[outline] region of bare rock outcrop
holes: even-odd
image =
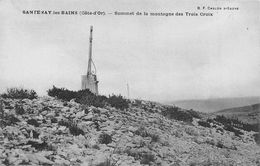
[[[199,165],[245,165],[256,166],[260,164],[260,148],[255,142],[252,136],[254,132],[243,131],[244,136],[236,136],[231,132],[224,130],[220,131],[221,125],[215,127],[204,127],[197,124],[198,119],[194,118],[191,124],[176,120],[169,119],[161,114],[162,110],[164,106],[156,103],[144,102],[138,105],[131,105],[129,109],[119,110],[109,106],[102,108],[90,107],[81,105],[73,101],[65,102],[49,97],[41,97],[33,100],[26,99],[22,100],[8,99],[4,99],[3,106],[4,117],[1,122],[3,127],[0,130],[0,162],[4,165],[53,165],[57,166],[70,165],[77,165],[88,166],[103,165],[138,166],[142,165],[183,166],[188,165],[192,166]]]

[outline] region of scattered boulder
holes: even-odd
[[[108,164],[112,165],[129,166],[154,165],[246,165],[258,166],[260,162],[259,154],[260,150],[256,143],[257,133],[253,131],[242,131],[243,135],[238,137],[232,132],[226,131],[224,126],[198,118],[197,113],[186,111],[184,114],[181,109],[147,101],[129,102],[129,108],[114,108],[113,104],[107,105],[102,108],[86,105],[81,105],[73,100],[67,101],[58,100],[52,97],[39,97],[33,100],[27,99],[20,100],[7,98],[3,100],[4,105],[3,109],[3,119],[2,128],[0,128],[0,165],[87,165],[91,166],[96,165],[104,165]],[[189,115],[188,119],[183,115]]]

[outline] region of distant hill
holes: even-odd
[[[224,115],[225,117],[232,118],[237,118],[242,121],[248,123],[259,123],[260,121],[260,102],[259,104],[255,104],[247,106],[232,108],[221,110],[216,112],[215,114],[220,115]]]
[[[211,113],[217,111],[230,108],[248,106],[246,105],[251,105],[255,104],[260,103],[260,97],[241,97],[237,98],[218,98],[214,99],[196,100],[181,100],[179,101],[167,102],[167,104],[173,104],[180,107],[187,109],[192,109],[198,111]]]

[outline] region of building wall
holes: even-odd
[[[89,89],[92,93],[97,94],[98,94],[98,82],[96,77],[97,76],[92,74],[90,75],[82,75],[82,88],[81,88],[82,90],[87,89]]]

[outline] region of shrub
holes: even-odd
[[[153,143],[154,142],[158,142],[160,139],[159,135],[148,132],[145,127],[142,126],[138,128],[134,133],[137,135],[139,135],[143,137],[151,137]]]
[[[53,151],[56,149],[51,145],[50,145],[45,142],[41,143],[34,141],[29,140],[26,145],[30,145],[35,148],[35,149],[40,151],[45,150],[49,151]]]
[[[122,153],[126,153],[127,155],[132,157],[136,160],[141,160],[140,163],[142,164],[146,164],[151,165],[153,161],[154,163],[155,159],[155,156],[152,154],[146,151],[142,151],[135,149],[127,148],[122,151],[119,151],[120,155]]]
[[[100,134],[98,139],[99,141],[99,143],[104,144],[108,144],[112,142],[112,138],[109,134],[105,133],[101,133],[103,134]]]
[[[159,135],[155,134],[150,134],[151,139],[152,137],[152,142],[158,142],[160,139]]]
[[[223,128],[226,130],[232,132],[237,136],[239,136],[243,134],[241,131],[234,128],[230,125],[227,125]]]
[[[95,166],[115,166],[115,163],[112,162],[110,158],[109,160],[107,157],[106,161],[100,163]]]
[[[210,123],[203,121],[198,121],[198,124],[201,126],[210,128],[211,127]]]
[[[37,120],[33,119],[29,119],[28,121],[27,119],[27,123],[36,127],[39,127],[40,125]]]
[[[37,132],[33,130],[32,130],[28,132],[32,132],[33,138],[34,138],[38,139],[40,134],[40,133]]]
[[[66,120],[62,120],[58,122],[58,125],[62,126],[69,127],[72,125],[72,122]]]
[[[122,153],[126,153],[129,157],[130,156],[134,157],[135,160],[137,160],[141,158],[142,153],[139,152],[135,150],[130,148],[127,148],[123,150]]]
[[[43,118],[42,123],[46,123],[48,122],[44,119]]]
[[[113,107],[118,108],[116,109],[121,109],[121,110],[125,109],[129,107],[129,102],[126,98],[125,100],[121,95],[115,96],[117,95],[111,95],[113,96],[109,96],[109,99],[108,97],[107,102]]]
[[[68,102],[65,101],[63,104],[63,106],[68,106]]]
[[[222,115],[221,116],[219,115],[217,116],[215,116],[217,117],[212,120],[216,120],[214,121],[218,122],[224,125],[224,126],[229,125],[231,125],[232,121],[233,120],[229,119]]]
[[[142,126],[138,128],[134,133],[137,135],[144,137],[148,137],[149,135],[146,129],[144,129],[146,128]]]
[[[41,110],[40,112],[46,111],[50,111],[51,110],[48,106],[44,106]]]
[[[210,123],[214,123],[214,120],[212,119],[207,119],[206,122]]]
[[[85,90],[73,91],[63,88],[58,88],[54,86],[53,87],[53,88],[47,91],[49,96],[56,97],[59,99],[65,100],[66,101],[70,101],[71,99],[75,99],[75,101],[81,104],[83,104],[87,106],[103,107],[107,104],[110,104],[111,106],[121,110],[125,109],[129,107],[129,102],[126,98],[125,100],[120,94],[119,96],[113,95],[108,98],[106,96],[98,95],[93,94],[90,90],[86,89]]]
[[[30,90],[21,88],[8,88],[7,91],[8,92],[1,95],[4,98],[19,99],[33,99],[37,98],[37,95],[35,91],[34,90]]]
[[[2,161],[2,165],[3,164],[7,166],[11,165],[11,163],[8,158],[6,158]]]
[[[224,148],[225,147],[221,141],[218,141],[216,146],[220,148]]]
[[[200,112],[195,111],[192,109],[186,111],[193,117],[199,119],[201,119],[201,117],[199,113]]]
[[[21,115],[25,114],[25,110],[22,108],[24,107],[16,104],[15,106],[15,110],[16,114]]]
[[[84,135],[84,131],[77,126],[76,124],[71,124],[73,125],[69,126],[69,130],[72,135],[77,136],[81,134],[82,135]]]
[[[152,164],[150,163],[155,161],[155,159],[154,155],[150,154],[144,154],[142,157],[141,161],[139,162],[142,164]]]
[[[16,115],[11,114],[9,115],[4,116],[4,119],[3,124],[6,124],[4,125],[10,126],[16,124],[17,122],[21,122],[20,121],[19,119],[14,116]]]
[[[58,122],[58,125],[67,127],[67,129],[68,127],[71,134],[77,136],[81,134],[82,135],[84,135],[84,131],[77,126],[78,125],[68,120],[62,120]]]
[[[51,123],[57,123],[58,122],[57,118],[53,117],[52,119],[51,117]]]
[[[242,129],[246,131],[253,131],[258,132],[260,129],[258,124],[244,124]]]
[[[100,147],[96,144],[91,147],[94,149],[100,150]]]
[[[192,122],[193,120],[193,118],[189,112],[187,112],[179,110],[179,108],[177,107],[167,107],[166,110],[162,111],[162,115],[170,119],[173,119],[185,122]]]
[[[82,112],[83,110],[85,114],[88,114],[89,113],[89,109],[87,105],[82,104],[80,107],[80,109]]]
[[[80,91],[78,95],[77,96],[77,97],[75,101],[81,104],[83,104],[89,106],[101,107],[101,108],[105,106],[107,98],[104,96],[100,96],[92,94],[89,90],[85,90],[81,92]]]
[[[214,117],[214,120],[222,124],[227,128],[231,128],[229,126],[235,127],[246,131],[257,131],[255,132],[259,131],[259,127],[258,124],[252,124],[244,123],[238,120],[239,119],[234,119],[226,118],[226,117],[222,115],[218,115],[218,117],[217,115],[215,119]]]
[[[49,96],[56,97],[59,99],[65,100],[66,101],[70,101],[71,99],[75,99],[75,101],[81,104],[87,105],[88,106],[92,106],[90,105],[97,107],[104,107],[107,99],[105,96],[97,95],[96,95],[92,93],[87,89],[78,91],[73,91],[63,88],[58,88],[54,86],[53,87],[53,88],[48,90],[47,92]]]
[[[70,101],[72,99],[76,98],[77,94],[76,92],[68,90],[69,89],[62,88],[58,88],[54,86],[53,87],[53,88],[48,90],[47,92],[49,96],[56,97],[59,99],[65,100],[66,101]]]

